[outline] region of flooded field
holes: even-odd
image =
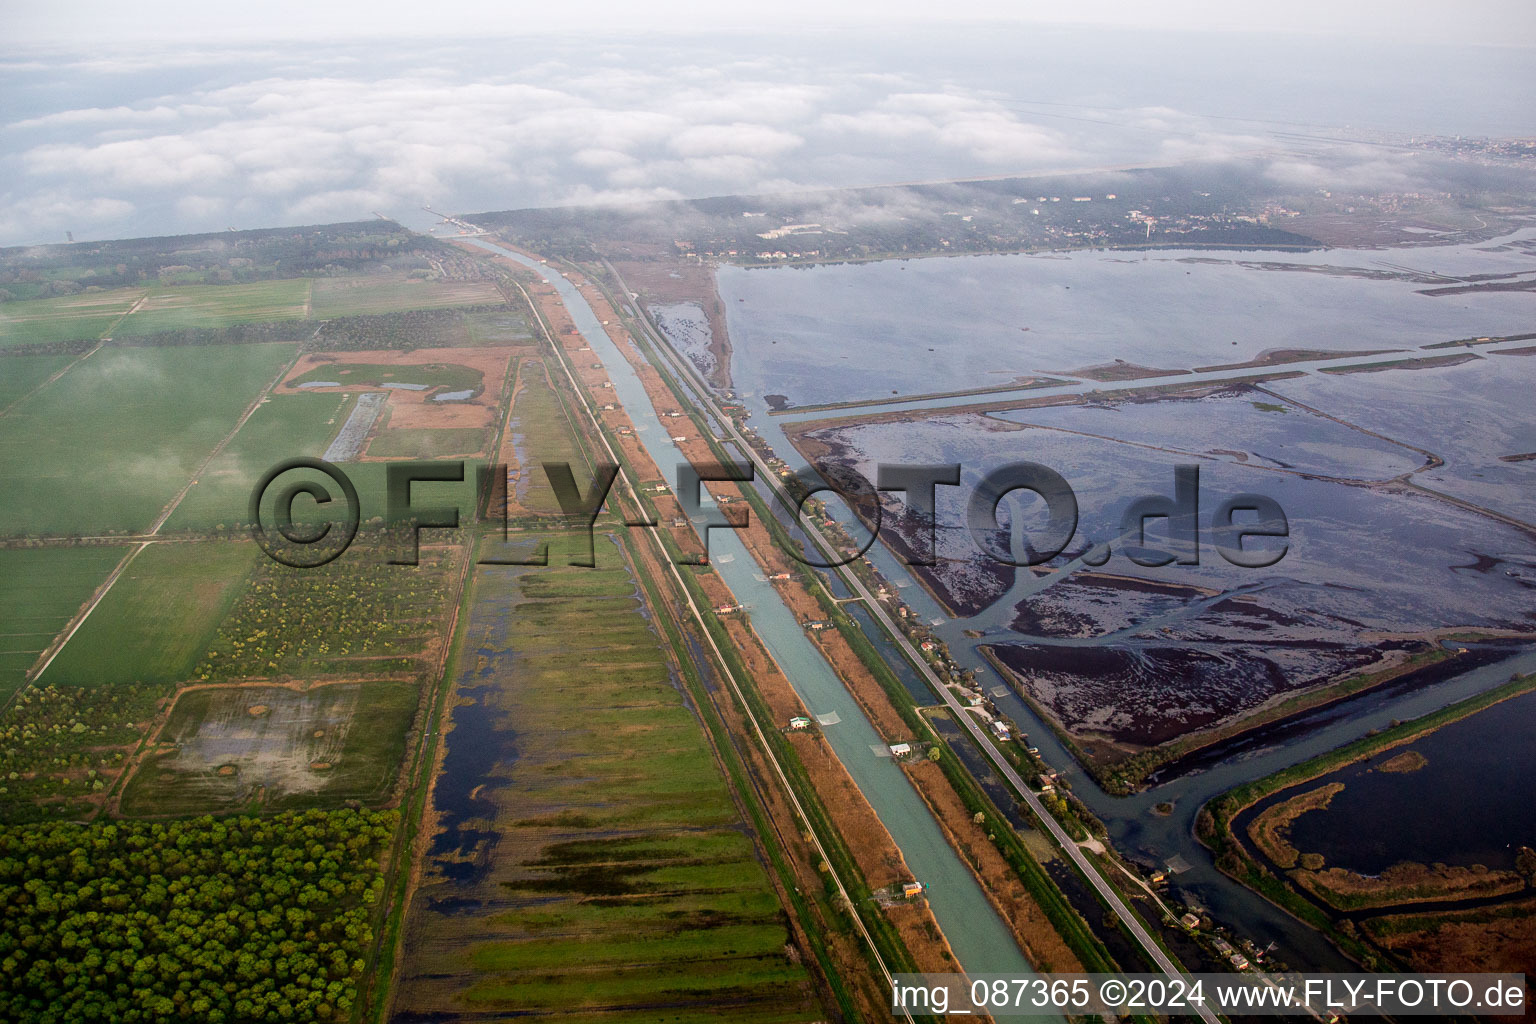
[[[1282,718],[1318,701],[1409,674],[1457,652],[1452,634],[1526,640],[1536,631],[1536,531],[1529,529],[1535,444],[1522,403],[1536,379],[1536,363],[1519,340],[1424,351],[1419,346],[1519,335],[1535,323],[1529,294],[1466,289],[1481,280],[1516,280],[1536,270],[1536,231],[1483,243],[1406,249],[1307,252],[1089,252],[899,261],[809,268],[719,269],[719,287],[731,328],[733,383],[755,415],[787,408],[788,420],[762,422],[764,437],[805,460],[875,478],[879,464],[961,464],[962,486],[937,488],[936,565],[901,568],[937,600],[940,631],[965,664],[998,668],[1091,766],[1099,767],[1203,730],[1228,736],[1234,723]],[[1000,505],[997,530],[969,530],[966,502],[989,470],[1025,459],[1058,471],[1073,488],[1080,512],[1075,537],[1060,556],[1032,569],[1002,563],[1027,556],[1046,521],[1040,501],[1014,494]],[[1172,551],[1164,520],[1151,520],[1146,545],[1124,533],[1124,511],[1141,496],[1172,497],[1176,466],[1199,466],[1199,564],[1144,565],[1128,556]],[[1225,498],[1246,492],[1274,499],[1288,518],[1286,541],[1249,541],[1285,556],[1264,570],[1231,566],[1211,543],[1211,515]],[[982,396],[863,408],[852,418],[819,422],[794,407],[1016,385],[1045,373],[1081,381],[992,399]],[[883,495],[881,540],[903,560],[925,546],[898,492]],[[1360,373],[1319,372],[1327,356],[1353,354],[1335,365],[1448,356],[1463,362]]]
[[[716,370],[716,357],[711,348],[712,332],[705,310],[698,303],[652,303],[646,307],[655,321],[666,335],[706,378]]]
[[[445,753],[432,798],[436,824],[424,880],[408,913],[405,956],[392,1020],[403,1021],[483,1020],[492,1015],[582,1015],[581,1020],[677,1020],[809,1021],[823,1016],[791,945],[782,910],[695,715],[674,678],[631,575],[610,540],[598,544],[599,568],[487,569],[478,574]]]
[[[997,411],[988,415],[1007,422],[1091,435],[1168,452],[1274,470],[1366,482],[1386,481],[1419,468],[1426,460],[1416,449],[1276,398],[1271,392],[1319,379],[1313,376],[1304,382],[1283,381],[1261,387],[1246,385],[1213,386],[1186,397],[1174,396],[1155,401],[1098,397],[1081,404]],[[1329,380],[1365,380],[1364,375]],[[1375,380],[1378,396],[1384,382]]]
[[[207,813],[259,807],[271,809],[341,803],[346,800],[378,801],[390,793],[404,752],[406,734],[416,716],[419,694],[415,683],[375,680],[362,683],[330,683],[302,689],[277,686],[219,687],[184,691],[178,698],[168,720],[127,785],[122,800],[122,811],[131,814]]]
[[[994,416],[955,414],[810,429],[799,439],[806,455],[855,469],[871,480],[879,463],[960,463],[963,485],[938,490],[937,566],[914,570],[958,622],[983,634],[988,650],[1039,707],[1086,748],[1121,754],[1272,708],[1293,694],[1363,673],[1396,671],[1413,655],[1432,653],[1434,638],[1457,629],[1528,636],[1536,626],[1536,542],[1528,533],[1431,496],[1378,484],[1421,463],[1408,450],[1321,417],[1226,389],[1201,397],[1022,410]],[[1210,511],[1228,495],[1254,492],[1274,499],[1285,510],[1290,530],[1284,558],[1269,568],[1240,568],[1220,557],[1206,533],[1197,565],[1144,566],[1130,559],[1121,519],[1131,501],[1144,495],[1173,496],[1176,465],[1199,464],[1201,529],[1208,530]],[[993,555],[1006,553],[1007,534],[973,536],[965,518],[970,492],[990,470],[1019,458],[1039,461],[1064,475],[1079,503],[1078,537],[1063,555],[1034,570],[1000,565]],[[1004,506],[1000,521],[1007,529],[1037,531],[1043,524],[1036,502]],[[1101,570],[1074,561],[1097,543],[1109,543],[1112,554]],[[913,547],[894,514],[883,531],[898,554]],[[900,496],[890,495],[886,511],[899,512]],[[1194,425],[1182,439],[1175,428],[1180,421]],[[1358,477],[1345,476],[1359,452]],[[1164,534],[1154,522],[1149,546]]]
[[[873,482],[877,464],[962,464],[962,486],[938,488],[937,565],[912,568],[901,560],[923,546],[897,492],[886,495],[874,562],[917,616],[1065,774],[1126,849],[1192,866],[1183,882],[1253,935],[1280,937],[1310,963],[1335,963],[1326,941],[1219,873],[1189,837],[1199,799],[1247,777],[1253,763],[1291,764],[1392,718],[1392,708],[1434,709],[1437,693],[1502,680],[1490,666],[1527,646],[1536,627],[1536,536],[1519,521],[1527,460],[1524,405],[1536,359],[1512,352],[1533,327],[1530,294],[1465,290],[1472,277],[1509,281],[1536,271],[1536,231],[1474,245],[1297,253],[1102,252],[894,261],[861,265],[718,270],[718,285],[730,326],[732,382],[758,431],[793,468],[807,462],[854,468]],[[1058,470],[1074,489],[1081,519],[1064,554],[1033,570],[1000,564],[992,554],[1020,552],[1045,522],[1036,500],[1005,499],[997,530],[967,530],[966,501],[988,470],[1024,459]],[[1139,496],[1173,497],[1175,466],[1199,466],[1200,565],[1142,566],[1128,557],[1121,515]],[[1224,499],[1242,492],[1269,496],[1285,510],[1289,528],[1284,559],[1264,570],[1230,566],[1210,543],[1210,516]],[[1373,361],[1415,365],[1366,374],[1321,372]],[[1470,413],[1451,415],[1459,388],[1478,392]],[[1153,519],[1149,537],[1162,543],[1166,526]],[[1472,347],[1421,350],[1463,339]]]
[[[1536,452],[1536,418],[1528,413],[1530,398],[1536,379],[1536,349],[1524,344],[1508,351],[1488,350],[1486,358],[1454,366],[1389,370],[1367,374],[1316,374],[1300,379],[1274,382],[1268,389],[1356,425],[1432,452],[1445,463],[1417,476],[1417,483],[1531,523],[1536,523],[1536,461],[1511,459]],[[1536,326],[1536,301],[1531,301],[1532,324]]]
[[[1360,959],[1384,951],[1415,970],[1530,970],[1536,963],[1530,886],[1536,875],[1532,734],[1536,711],[1533,676],[1517,674],[1504,683],[1420,717],[1392,723],[1351,743],[1229,789],[1205,805],[1196,828],[1224,871],[1264,889],[1266,896],[1323,929]]]

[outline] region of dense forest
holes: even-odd
[[[369,917],[384,888],[378,861],[397,823],[398,812],[342,810],[158,822],[102,821],[84,825],[61,823],[0,827],[0,899],[7,926],[0,930],[0,1019],[15,1024],[64,1024],[68,1022],[320,1022],[343,1019],[350,1013],[373,938]]]
[[[396,223],[383,219],[351,223],[0,249],[0,302],[72,294],[92,288],[117,288],[162,281],[215,284],[351,273],[368,270],[386,261],[393,271],[430,267],[427,254],[440,255],[446,248],[434,239],[408,231]]]
[[[790,258],[851,259],[929,252],[984,252],[1053,247],[1160,245],[1314,247],[1317,241],[1261,220],[1276,195],[1272,184],[1240,170],[1191,166],[1081,175],[952,182],[659,202],[618,207],[563,207],[472,214],[466,218],[478,225],[507,233],[540,252],[580,260],[595,254],[627,255],[629,243],[750,263]]]

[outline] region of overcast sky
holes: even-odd
[[[1343,34],[1370,38],[1536,47],[1536,4],[1529,0],[1192,0],[969,0],[941,3],[924,0],[768,0],[748,4],[726,0],[560,0],[548,2],[378,0],[339,3],[314,0],[266,0],[247,4],[200,0],[2,0],[12,46],[43,42],[73,45],[120,45],[130,40],[343,39],[382,34],[455,36],[543,31],[612,31],[879,25],[907,22],[982,20],[1082,24],[1127,28]]]
[[[1026,10],[1013,3],[727,3],[369,4],[362,8],[314,3],[2,1],[6,44],[0,52],[0,245],[216,230],[402,215],[421,206],[464,212],[597,201],[610,202],[1222,160],[1264,160],[1267,174],[1286,186],[1411,187],[1414,157],[1379,144],[1425,134],[1536,136],[1536,53],[1512,44],[1530,40],[1534,0],[1474,0],[1451,15],[1431,3],[1265,2],[1083,3]],[[1052,24],[1050,10],[1069,11],[1074,25]]]

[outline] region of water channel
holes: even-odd
[[[777,594],[739,539],[730,530],[710,530],[711,562],[739,601],[749,608],[754,628],[812,714],[824,723],[821,728],[832,748],[891,835],[913,875],[928,887],[928,901],[961,966],[967,971],[1032,976],[1031,968],[977,882],[945,839],[936,821],[899,767],[884,751],[880,736]],[[653,408],[639,378],[607,333],[576,287],[552,269],[511,250],[477,238],[473,243],[541,274],[557,289],[574,323],[608,373],[614,389],[649,454],[665,475],[686,460]]]

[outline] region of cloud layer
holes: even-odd
[[[1019,99],[1018,90],[1061,78],[1042,72],[1032,81],[967,67],[965,55],[942,56],[922,67],[888,55],[822,50],[789,55],[762,45],[722,47],[627,43],[610,48],[500,41],[474,46],[375,46],[348,51],[194,51],[75,61],[16,61],[0,67],[0,86],[21,99],[0,135],[0,244],[152,233],[168,233],[394,215],[428,203],[442,210],[492,209],[1041,172],[1230,157],[1276,146],[1265,127],[1188,114],[1166,104],[1128,105],[1106,95],[1100,71],[1055,92],[1091,101],[1061,104]],[[1304,178],[1304,161],[1284,172]]]

